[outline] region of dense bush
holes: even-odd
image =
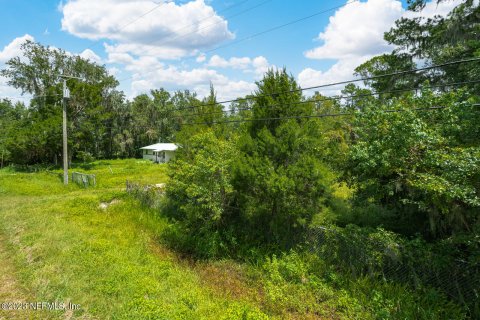
[[[355,127],[357,138],[351,148],[346,168],[350,183],[356,187],[355,198],[359,207],[378,204],[402,222],[396,230],[400,232],[405,225],[413,232],[421,232],[432,237],[445,237],[453,233],[471,230],[480,219],[480,141],[464,141],[462,137],[471,137],[474,129],[468,120],[473,108],[470,103],[464,102],[466,96],[463,92],[434,96],[427,91],[420,96],[410,96],[399,99],[385,105],[374,104],[358,115]],[[443,106],[444,110],[436,110],[434,115],[424,108]],[[386,112],[393,109],[397,112]],[[389,223],[388,219],[382,221]]]
[[[170,181],[167,186],[167,197],[166,209],[174,219],[178,222],[178,226],[172,226],[170,236],[177,246],[183,246],[187,251],[194,252],[198,255],[211,257],[219,255],[221,251],[226,249],[223,238],[226,233],[225,230],[228,226],[228,215],[234,192],[231,180],[231,165],[237,155],[237,151],[234,140],[229,141],[217,138],[211,130],[192,137],[188,146],[181,150],[177,161],[170,164]]]
[[[253,108],[253,117],[261,120],[247,123],[244,132],[239,141],[240,153],[234,164],[233,183],[235,190],[235,206],[252,236],[248,242],[253,243],[273,244],[281,248],[291,247],[301,240],[314,215],[320,213],[327,204],[330,194],[330,186],[334,176],[330,169],[321,161],[322,139],[318,120],[302,118],[313,114],[313,105],[306,103],[300,104],[302,97],[298,90],[298,86],[294,79],[284,71],[269,71],[257,85],[256,99]],[[300,117],[295,119],[274,120],[279,117]]]

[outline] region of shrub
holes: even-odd
[[[168,238],[172,239],[179,236],[177,246],[182,245],[187,251],[194,252],[203,257],[209,257],[218,256],[225,244],[223,233],[230,221],[228,215],[232,197],[234,191],[231,182],[231,164],[237,153],[234,140],[228,141],[216,138],[213,132],[209,131],[197,135],[191,138],[189,146],[180,152],[178,159],[170,165],[170,178],[167,188],[167,202],[164,209],[179,223],[170,232]]]

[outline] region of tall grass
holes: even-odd
[[[159,245],[155,241],[156,233],[161,233],[167,222],[156,213],[149,211],[121,192],[126,178],[135,178],[147,182],[164,182],[164,167],[131,160],[99,163],[85,170],[96,174],[99,182],[97,188],[84,189],[73,185],[63,186],[56,175],[45,172],[33,174],[3,170],[0,174],[0,213],[0,233],[4,234],[18,270],[19,282],[28,285],[36,301],[69,301],[82,306],[81,310],[73,312],[75,317],[90,317],[102,319],[209,319],[223,316],[226,309],[235,308],[238,303],[217,295],[210,289],[201,285],[200,277],[187,267],[180,265],[168,256],[163,256],[151,249],[151,245]],[[244,301],[245,308],[254,310],[254,306]],[[99,207],[101,203],[107,204],[106,208]]]

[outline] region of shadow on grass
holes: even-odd
[[[93,169],[96,165],[96,163],[92,162],[84,162],[80,163],[71,163],[70,168],[73,169],[78,169],[89,170]]]
[[[61,166],[57,165],[47,164],[35,164],[31,165],[13,164],[8,165],[10,166],[6,166],[2,169],[7,169],[11,171],[25,173],[50,172],[48,171],[52,170],[56,170],[61,169]]]

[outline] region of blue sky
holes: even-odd
[[[121,82],[120,88],[130,97],[162,86],[168,90],[183,89],[195,90],[201,95],[206,94],[211,81],[220,99],[227,99],[250,93],[255,87],[254,82],[260,79],[267,68],[286,67],[303,87],[350,79],[354,68],[375,55],[390,51],[391,47],[383,41],[382,36],[393,24],[397,18],[414,15],[405,11],[406,3],[396,0],[365,0],[361,1],[331,0],[327,1],[313,0],[210,0],[69,0],[17,1],[0,0],[0,69],[6,60],[20,53],[19,46],[27,38],[77,54],[106,66]],[[462,0],[452,0],[440,4],[430,3],[420,15],[424,17],[447,13]],[[327,11],[308,19],[242,42],[236,42],[266,30],[323,11]],[[19,92],[6,85],[6,79],[0,79],[0,97],[19,97]]]

